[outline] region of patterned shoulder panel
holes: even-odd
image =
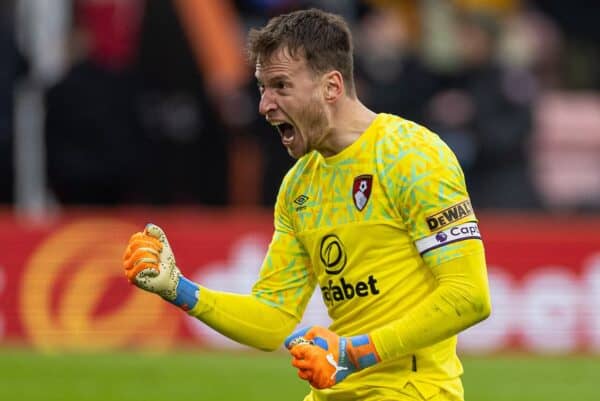
[[[413,122],[390,115],[377,145],[378,164],[383,172],[380,176],[387,188],[393,188],[394,196],[399,213],[403,218],[411,236],[415,241],[452,225],[475,220],[470,203],[462,170],[455,155],[439,136]]]
[[[298,196],[298,187],[307,180],[306,174],[314,164],[317,163],[319,156],[317,152],[313,151],[299,159],[295,163],[286,174],[283,179],[278,192],[275,208],[275,224],[277,229],[278,222],[283,223],[287,231],[293,231],[294,227],[291,218],[294,206],[305,202],[306,200],[300,193]]]

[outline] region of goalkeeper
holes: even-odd
[[[231,339],[263,350],[274,350],[285,343],[300,377],[310,383],[311,389],[305,400],[463,400],[462,367],[456,353],[457,333],[486,318],[491,311],[483,245],[458,159],[438,136],[418,124],[393,115],[372,112],[357,99],[353,76],[352,40],[348,26],[341,17],[314,9],[294,12],[271,19],[264,28],[251,30],[247,48],[254,67],[260,93],[259,111],[280,135],[283,146],[297,161],[282,182],[275,206],[274,234],[251,294],[244,295],[215,291],[187,279],[179,269],[164,232],[154,224],[133,235],[123,256],[127,278],[140,288],[157,294]],[[316,286],[319,290],[332,320],[331,327],[307,327],[293,333]]]

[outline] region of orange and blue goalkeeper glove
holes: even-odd
[[[135,234],[130,238],[128,245],[123,256],[123,266],[127,277],[130,282],[140,288],[159,295],[166,300],[187,311],[195,306],[199,297],[199,286],[183,276],[176,265],[174,255],[165,234],[161,228],[153,224],[148,224],[143,231]]]
[[[345,379],[348,375],[378,363],[380,358],[369,335],[361,335],[350,337],[342,337],[323,327],[317,326],[313,326],[296,331],[290,335],[284,343],[292,355],[292,365],[299,369],[298,374],[300,378],[308,381],[314,387],[318,389],[328,388]]]

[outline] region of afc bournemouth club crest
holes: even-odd
[[[365,207],[370,197],[372,186],[372,175],[362,175],[354,178],[352,196],[353,194],[353,200],[356,207],[361,212]]]

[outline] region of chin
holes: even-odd
[[[298,137],[289,147],[285,147],[288,153],[293,159],[297,160],[307,154],[311,151],[311,146],[309,146],[303,137]]]
[[[293,159],[298,160],[301,156],[302,158],[303,154],[298,154],[298,153],[293,151],[290,149],[288,149],[288,153]]]
[[[305,149],[292,149],[288,148],[287,150],[289,155],[294,159],[297,160],[299,159],[303,156],[309,152]]]

